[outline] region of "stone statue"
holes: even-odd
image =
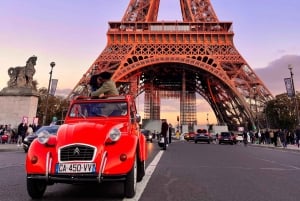
[[[33,81],[33,77],[35,73],[36,72],[34,66],[36,65],[37,57],[35,56],[33,56],[29,58],[26,63],[26,66],[20,67],[21,66],[14,67],[10,67],[8,70],[8,74],[10,77],[10,79],[7,84],[9,88],[17,88],[21,87],[30,88],[36,90],[36,85],[37,85],[36,81]]]

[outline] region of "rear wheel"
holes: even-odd
[[[137,157],[136,155],[135,160],[133,166],[129,173],[127,175],[126,180],[124,184],[124,191],[125,197],[130,198],[134,197],[136,191],[137,179]]]
[[[42,198],[46,190],[47,186],[47,185],[46,181],[42,180],[30,179],[27,178],[27,191],[31,198],[32,197],[34,199]]]

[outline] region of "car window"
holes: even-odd
[[[207,130],[205,129],[197,129],[197,133],[207,133]]]
[[[104,102],[102,103],[96,102],[94,103],[77,103],[73,105],[70,111],[69,116],[69,117],[86,118],[90,117],[113,116],[123,116],[127,115],[127,103],[125,102]]]
[[[230,133],[227,133],[223,132],[222,131],[221,136],[226,137],[230,136]]]

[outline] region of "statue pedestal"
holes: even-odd
[[[16,128],[22,121],[24,117],[28,117],[28,124],[32,124],[37,112],[38,98],[39,96],[37,92],[31,89],[27,88],[4,88],[0,93],[0,124],[11,124],[12,128]]]

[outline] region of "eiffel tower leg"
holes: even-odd
[[[144,98],[145,96],[144,103],[144,115],[145,119],[155,120],[159,120],[160,118],[160,102],[159,91],[154,89],[153,84],[150,88],[150,90],[145,91],[145,93]]]
[[[185,111],[184,111],[186,99],[186,77],[185,77],[186,75],[185,71],[183,71],[182,76],[182,88],[180,98],[180,112],[181,126],[187,124],[186,119]]]
[[[196,125],[197,125],[197,120],[196,101],[196,92],[186,90],[186,75],[185,71],[183,71],[182,76],[182,88],[180,98],[180,119],[182,120],[181,123],[183,125],[189,125],[190,128],[189,129],[193,130],[193,126]]]

